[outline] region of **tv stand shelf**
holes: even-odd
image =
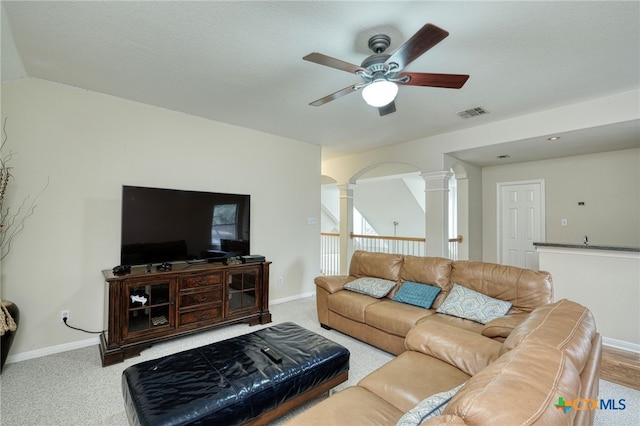
[[[175,264],[172,271],[157,271],[153,267],[149,273],[145,266],[131,267],[131,273],[115,276],[111,270],[103,270],[106,283],[105,331],[100,336],[100,350],[103,367],[117,363],[131,357],[139,355],[141,351],[155,343],[235,323],[264,324],[272,322],[268,306],[269,278],[269,261],[252,263],[228,265],[200,263],[194,264]]]

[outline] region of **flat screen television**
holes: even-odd
[[[123,186],[122,207],[121,265],[136,265],[182,261],[221,261],[230,257],[250,254],[250,196],[248,195],[130,186]]]

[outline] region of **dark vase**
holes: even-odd
[[[7,331],[4,335],[0,336],[1,341],[0,342],[1,356],[0,373],[4,367],[9,351],[14,339],[17,330],[15,331]],[[14,303],[9,301],[4,300],[0,303],[3,303],[13,319],[17,326],[19,322],[19,311],[18,307]]]

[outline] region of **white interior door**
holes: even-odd
[[[498,255],[499,263],[508,265],[537,270],[539,269],[538,257],[532,242],[545,241],[544,180],[498,183]]]

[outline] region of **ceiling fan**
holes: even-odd
[[[320,106],[357,90],[362,90],[362,96],[368,104],[378,108],[381,117],[396,111],[394,100],[398,90],[398,85],[415,86],[423,86],[458,89],[462,87],[470,75],[403,72],[403,69],[420,56],[448,36],[448,32],[432,24],[428,23],[395,51],[391,55],[384,53],[390,44],[390,38],[383,34],[375,35],[369,39],[368,46],[375,53],[367,58],[359,66],[316,52],[310,53],[302,58],[305,60],[359,75],[364,82],[354,84],[310,103],[313,106]]]

